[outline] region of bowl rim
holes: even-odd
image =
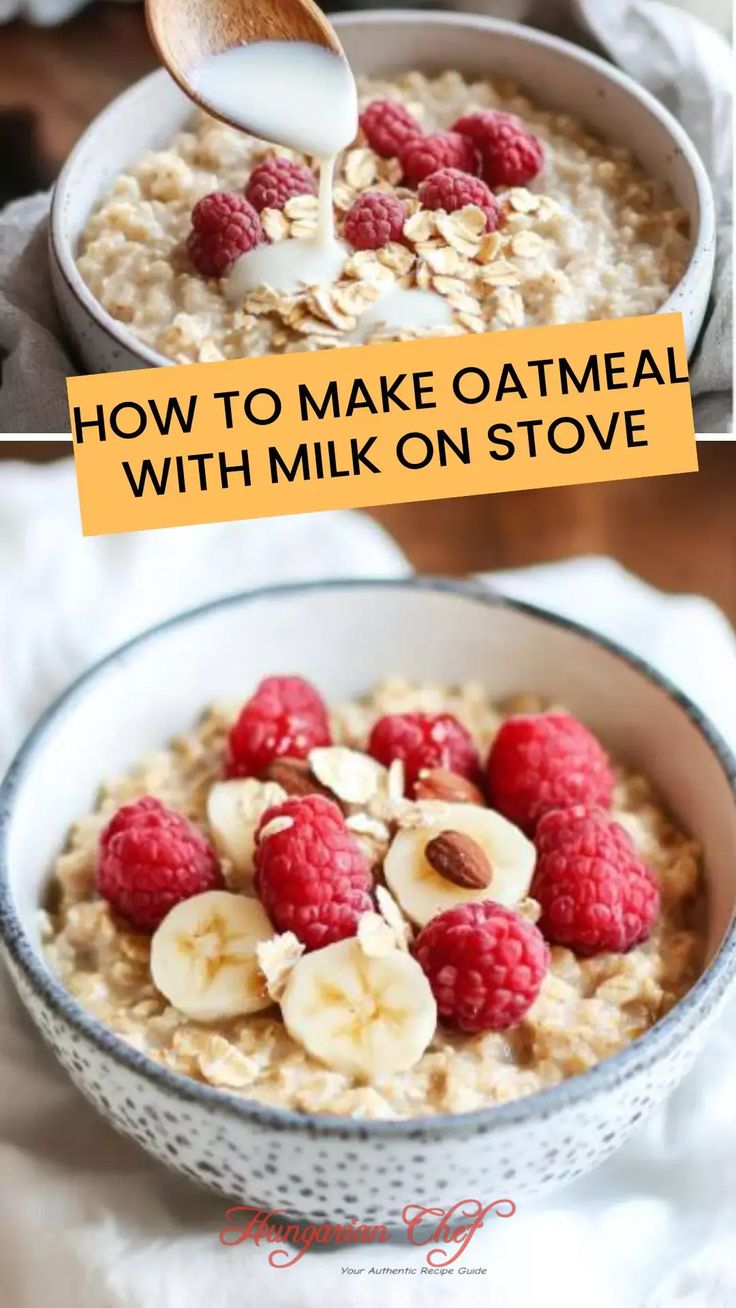
[[[328,15],[338,31],[362,24],[415,25],[461,26],[506,34],[578,62],[625,91],[668,132],[676,149],[690,169],[697,198],[698,216],[689,260],[682,277],[655,313],[680,312],[700,274],[700,262],[704,255],[710,259],[715,247],[715,208],[710,180],[696,147],[682,125],[656,97],[633,78],[598,55],[557,36],[514,22],[464,11],[446,12],[408,8],[395,10],[378,9]],[[115,118],[127,101],[146,94],[144,89],[155,80],[171,79],[165,68],[159,68],[139,79],[115,98],[90,122],[69,154],[52,191],[49,224],[49,245],[52,261],[67,290],[107,337],[149,366],[171,366],[174,362],[137,338],[131,330],[106,311],[87,286],[76,265],[75,251],[63,223],[64,198],[68,191],[75,189],[75,174],[80,153],[90,134],[109,118]]]
[[[656,1025],[623,1049],[584,1072],[516,1100],[466,1112],[399,1119],[357,1119],[353,1117],[302,1112],[239,1097],[169,1070],[127,1044],[111,1030],[84,1010],[37,955],[15,909],[10,886],[8,840],[15,795],[32,767],[36,748],[60,718],[73,711],[78,700],[116,664],[134,650],[192,622],[204,621],[211,613],[271,598],[282,599],[318,592],[382,589],[445,593],[492,608],[506,608],[564,630],[603,649],[654,684],[681,709],[715,755],[736,803],[736,759],[716,728],[688,696],[642,658],[582,624],[529,603],[507,597],[478,581],[420,576],[393,578],[338,578],[272,585],[220,597],[179,613],[143,631],[90,666],[47,709],[24,740],[0,786],[0,942],[34,994],[52,1013],[102,1054],[182,1102],[259,1127],[355,1140],[377,1138],[408,1139],[485,1134],[538,1117],[543,1121],[586,1100],[590,1095],[611,1093],[627,1079],[645,1069],[683,1042],[683,1025],[694,1030],[701,1016],[715,1008],[736,978],[736,913],[712,961],[684,997]]]

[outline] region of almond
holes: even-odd
[[[425,851],[425,856],[431,867],[447,880],[461,887],[474,890],[484,889],[490,885],[492,872],[490,864],[485,852],[472,838],[458,831],[446,830],[428,842]]]
[[[274,758],[269,765],[266,774],[267,779],[275,782],[280,785],[289,796],[303,797],[314,794],[319,794],[335,799],[334,795],[313,776],[310,766],[306,761],[288,757]]]
[[[415,785],[414,794],[416,799],[425,799],[439,800],[454,803],[467,803],[485,806],[485,799],[478,787],[465,777],[448,769],[434,768],[421,773]]]

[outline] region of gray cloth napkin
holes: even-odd
[[[713,185],[718,233],[716,263],[710,309],[690,370],[697,433],[726,432],[732,430],[733,353],[732,332],[732,250],[733,230],[732,119],[733,109],[731,52],[724,40],[702,22],[658,0],[571,0],[573,10],[601,50],[663,102],[682,124],[697,147]]]
[[[731,121],[732,104],[730,53],[725,40],[697,19],[656,0],[514,0],[510,11],[509,0],[457,0],[448,7],[494,13],[524,19],[597,47],[661,99],[673,111],[698,146],[712,180],[718,208],[719,239],[716,275],[707,322],[691,366],[696,428],[700,434],[731,431],[732,375],[731,241],[732,237]],[[65,378],[75,371],[54,308],[46,246],[48,197],[40,195],[11,204],[0,216],[0,357],[3,361],[0,391],[0,433],[68,431]]]
[[[51,286],[47,244],[48,194],[39,194],[8,205],[0,217],[0,431],[8,433],[68,431],[65,378],[75,370],[67,352]]]

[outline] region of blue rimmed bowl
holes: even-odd
[[[93,667],[47,712],[21,749],[0,790],[0,938],[11,975],[34,1022],[80,1089],[103,1114],[163,1163],[238,1201],[282,1210],[303,1218],[398,1223],[404,1203],[521,1196],[559,1185],[595,1166],[623,1142],[638,1121],[675,1086],[691,1065],[736,973],[736,765],[718,735],[692,704],[642,663],[581,627],[469,585],[408,578],[400,581],[336,581],[274,588],[223,599],[157,626]],[[36,916],[56,856],[74,819],[92,807],[101,777],[118,773],[183,728],[213,696],[243,696],[260,677],[287,665],[315,681],[329,700],[351,697],[390,673],[443,682],[479,680],[500,698],[526,690],[564,702],[596,730],[621,759],[649,774],[673,811],[703,845],[708,895],[707,969],[686,997],[646,1035],[590,1071],[520,1101],[465,1114],[380,1122],[304,1114],[240,1099],[172,1073],[126,1045],[72,999],[42,961]]]

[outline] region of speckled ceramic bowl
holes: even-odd
[[[643,665],[580,627],[469,586],[410,579],[393,582],[340,581],[271,589],[219,601],[158,626],[92,668],[49,711],[28,738],[0,790],[0,936],[11,974],[33,1020],[77,1085],[102,1113],[162,1162],[230,1197],[312,1219],[370,1219],[395,1225],[405,1202],[440,1204],[471,1197],[512,1199],[557,1186],[591,1168],[619,1146],[642,1117],[675,1086],[692,1062],[736,972],[736,811],[734,762],[718,736],[692,705]],[[668,804],[704,847],[709,899],[708,968],[685,998],[643,1038],[586,1073],[518,1102],[454,1116],[375,1122],[305,1114],[245,1101],[170,1072],[129,1047],[81,1008],[49,972],[40,955],[35,915],[52,865],[73,819],[91,808],[101,776],[115,774],[183,728],[212,696],[240,696],[264,674],[284,669],[284,651],[296,651],[298,667],[330,700],[350,697],[392,672],[439,681],[479,680],[500,697],[528,689],[566,703],[604,737],[619,756],[652,776]]]
[[[693,253],[685,275],[659,312],[682,312],[688,354],[692,350],[702,324],[712,281],[715,245],[714,205],[708,176],[689,137],[663,106],[631,79],[601,59],[576,46],[533,29],[479,15],[405,10],[381,10],[332,16],[354,72],[382,76],[413,68],[439,72],[454,67],[470,76],[505,75],[529,87],[538,101],[584,120],[602,137],[629,147],[649,173],[666,181],[691,218]],[[99,305],[76,268],[75,254],[90,213],[118,175],[150,148],[162,148],[191,115],[191,104],[163,70],[146,77],[119,97],[92,123],[70,155],[55,188],[51,217],[51,264],[57,303],[82,367],[92,372],[169,364],[169,360],[141,342]]]

